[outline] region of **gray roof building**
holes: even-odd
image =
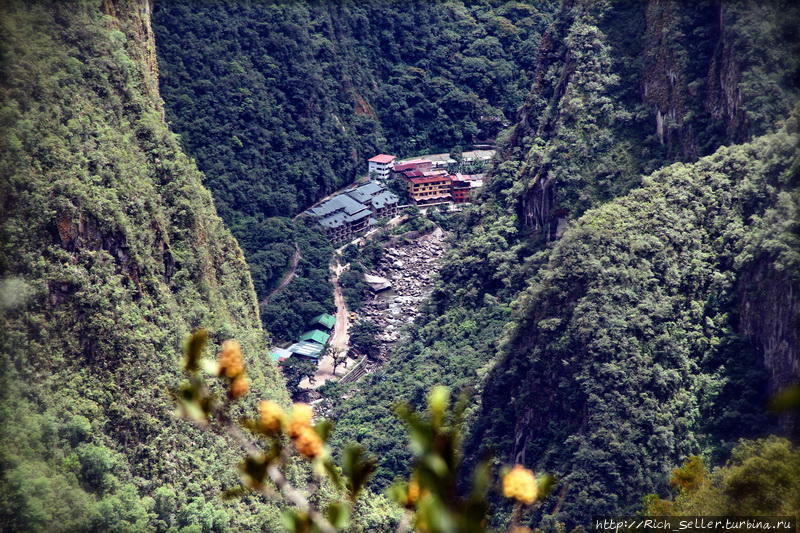
[[[357,187],[352,188],[325,201],[313,208],[307,209],[304,213],[315,218],[318,222],[336,242],[340,241],[376,223],[374,217],[390,215],[395,213],[400,199],[394,194],[386,189],[380,182],[369,181]]]
[[[346,221],[349,222],[354,222],[362,219],[371,215],[371,211],[365,209],[365,210],[346,217]]]
[[[382,209],[387,206],[393,205],[398,203],[399,199],[396,195],[391,192],[387,190],[383,190],[383,191],[374,196],[370,201],[371,205],[374,210],[378,210]]]
[[[354,214],[366,208],[367,207],[345,194],[340,194],[315,207],[307,210],[308,213],[314,216],[321,217],[341,211],[349,215]]]
[[[319,220],[319,224],[326,228],[336,228],[342,226],[346,221],[346,215],[342,213],[335,213]]]
[[[381,193],[384,189],[378,182],[370,181],[350,191],[345,192],[352,198],[361,203],[366,203],[375,196]]]

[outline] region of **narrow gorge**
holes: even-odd
[[[313,532],[580,533],[601,517],[800,517],[800,86],[800,5],[789,0],[437,1],[77,0],[6,0],[0,11],[0,531]]]

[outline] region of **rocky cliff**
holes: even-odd
[[[774,417],[764,408],[770,396],[786,384],[798,381],[797,312],[797,178],[797,115],[787,118],[798,97],[798,11],[789,3],[764,7],[744,2],[701,2],[690,5],[656,0],[649,2],[566,2],[540,41],[532,91],[502,146],[484,197],[484,213],[500,203],[511,213],[520,235],[505,248],[509,254],[537,242],[548,264],[527,273],[528,287],[517,298],[512,331],[485,383],[466,456],[473,459],[492,449],[506,463],[518,462],[562,476],[561,493],[540,511],[533,524],[579,523],[582,517],[636,511],[643,493],[666,491],[667,469],[690,453],[704,453],[714,461],[724,457],[735,439],[796,430],[795,416]],[[537,254],[515,258],[521,264],[536,264]],[[755,136],[783,128],[777,135],[747,141]],[[476,279],[466,285],[481,288],[488,285]],[[465,249],[479,241],[473,239],[459,247]]]
[[[521,224],[554,239],[559,219],[579,216],[586,208],[624,192],[636,183],[636,175],[673,161],[692,161],[724,145],[741,142],[767,132],[777,120],[788,115],[797,96],[798,50],[796,7],[788,3],[766,7],[746,2],[699,2],[690,6],[669,0],[641,2],[596,3],[575,1],[563,3],[562,10],[541,38],[532,91],[506,144],[506,158],[525,161],[518,175],[525,184],[525,192],[518,197]],[[570,162],[563,161],[561,144],[574,149],[588,144],[592,157],[574,162],[575,154],[569,153]],[[590,86],[580,87],[586,77],[593,78]],[[598,101],[596,95],[605,95],[607,101]],[[594,55],[581,53],[592,48]]]

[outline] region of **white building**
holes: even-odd
[[[395,159],[395,156],[386,154],[380,154],[368,159],[368,172],[370,176],[374,175],[380,179],[384,179],[388,178],[390,170]]]

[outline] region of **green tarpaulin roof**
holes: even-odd
[[[319,315],[310,321],[310,324],[320,324],[324,326],[328,329],[332,329],[335,325],[336,321],[335,317],[326,313],[324,313]]]
[[[299,341],[306,341],[310,340],[318,343],[324,346],[329,341],[330,335],[326,333],[319,330],[311,330],[303,334],[299,339]]]

